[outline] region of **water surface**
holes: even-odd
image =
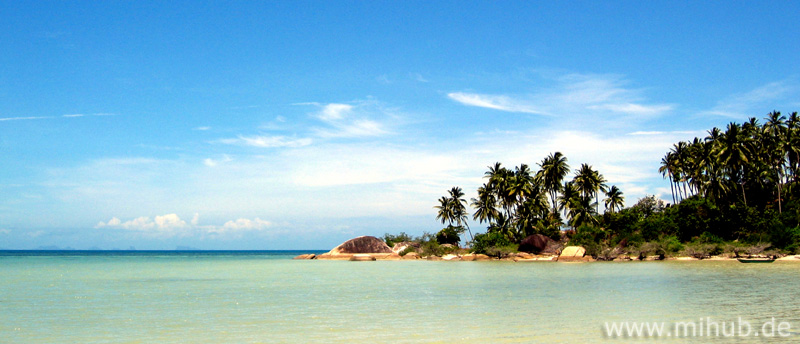
[[[800,279],[800,263],[778,262],[771,264],[742,264],[735,261],[590,263],[555,263],[387,261],[367,262],[327,261],[296,261],[289,259],[298,252],[103,252],[58,254],[0,252],[0,336],[4,343],[285,343],[311,342],[338,343],[573,343],[630,342],[632,338],[605,337],[604,322],[629,321],[656,322],[698,321],[707,317],[726,322],[742,317],[756,325],[773,317],[791,323],[793,338],[658,338],[667,342],[796,342],[800,322],[800,299],[795,287]]]

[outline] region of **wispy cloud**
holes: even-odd
[[[549,80],[555,85],[534,92],[509,94],[488,94],[469,92],[453,92],[448,94],[449,98],[464,105],[491,109],[508,112],[551,116],[569,120],[582,119],[591,119],[598,120],[616,118],[623,118],[627,120],[643,119],[656,117],[675,109],[673,104],[648,104],[642,96],[640,90],[627,87],[628,82],[619,76],[609,75],[597,75],[569,74]]]
[[[193,130],[198,131],[207,131],[211,129],[211,127],[209,126],[199,126],[201,127],[197,127],[193,128]]]
[[[410,76],[413,80],[424,83],[428,83],[429,81],[429,80],[425,78],[422,74],[418,73],[411,73]]]
[[[55,117],[47,116],[29,116],[27,117],[16,117],[0,118],[0,121],[12,121],[29,120],[50,119]]]
[[[492,95],[469,93],[455,92],[447,94],[449,98],[468,106],[480,107],[510,112],[528,113],[532,114],[549,115],[529,102],[503,95]]]
[[[784,80],[782,81],[772,82],[747,92],[732,95],[721,101],[711,109],[706,111],[701,111],[699,115],[714,116],[718,116],[741,119],[748,117],[759,116],[773,109],[776,101],[784,101],[791,99],[795,101],[800,95],[800,86],[795,80]]]
[[[329,122],[342,120],[345,116],[352,111],[353,107],[352,105],[346,104],[333,103],[324,105],[318,115],[318,118],[324,121]]]
[[[367,101],[365,102],[359,102],[354,105],[341,103],[319,104],[314,104],[322,109],[314,115],[320,120],[325,123],[328,127],[320,127],[312,129],[315,135],[322,138],[347,138],[372,137],[385,135],[389,133],[384,123],[373,118],[378,117],[386,119],[387,115],[385,109],[381,108],[376,102]]]
[[[241,136],[241,135],[234,139],[223,139],[216,141],[225,144],[240,145],[264,148],[273,148],[288,147],[290,148],[307,146],[313,143],[313,140],[309,138],[292,138],[284,136],[271,136],[267,135],[255,136]]]
[[[85,117],[90,115],[80,114],[65,114],[60,116],[30,116],[12,117],[0,118],[0,121],[11,121],[32,120],[52,119],[61,118],[76,118]],[[93,116],[116,116],[115,114],[109,113],[96,113],[89,116]]]
[[[204,165],[208,166],[209,167],[215,167],[221,163],[225,163],[233,161],[231,157],[227,155],[222,155],[224,156],[220,159],[215,159],[207,158],[203,160]]]

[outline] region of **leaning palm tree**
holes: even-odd
[[[605,205],[606,211],[610,211],[612,213],[616,211],[617,209],[621,209],[624,205],[624,198],[622,192],[617,186],[613,185],[606,193]]]
[[[465,226],[470,235],[470,238],[473,239],[468,223],[468,213],[466,209],[466,200],[462,198],[464,194],[461,188],[454,186],[449,191],[450,196],[449,200],[449,204],[451,208],[452,215],[454,219],[458,226]]]
[[[662,177],[669,180],[673,200],[673,204],[677,203],[675,188],[675,184],[673,182],[674,155],[669,151],[661,160],[661,165],[658,170],[662,175]]]

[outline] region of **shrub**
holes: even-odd
[[[417,239],[420,244],[420,255],[424,257],[429,256],[440,256],[442,252],[441,244],[436,240],[435,236],[429,233],[425,232],[422,236]]]
[[[717,246],[713,244],[705,244],[697,242],[686,245],[683,251],[685,255],[699,259],[709,258],[715,251]]]
[[[384,235],[383,239],[385,242],[389,247],[393,247],[395,243],[402,242],[408,242],[413,241],[413,238],[404,232],[400,232],[399,234],[395,235],[394,235],[387,233]]]
[[[448,226],[440,230],[436,235],[436,241],[440,244],[451,244],[457,246],[460,241],[460,234],[464,231],[463,227]]]
[[[490,247],[486,250],[485,254],[493,257],[500,258],[507,257],[509,254],[518,252],[518,245],[514,244],[508,244],[510,245],[494,246]]]
[[[502,234],[498,232],[491,232],[485,233],[476,234],[473,241],[472,248],[473,253],[485,254],[489,255],[488,252],[489,249],[495,247],[507,247],[513,244],[512,242]]]
[[[407,254],[412,252],[416,252],[416,249],[412,246],[410,245],[403,250],[399,252],[400,257],[401,256],[405,256]]]

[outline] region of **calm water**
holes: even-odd
[[[800,337],[800,263],[746,264],[726,262],[550,263],[390,261],[367,262],[317,261],[292,261],[293,252],[102,252],[40,254],[5,252],[0,253],[0,342],[7,343],[329,343],[577,343],[650,341],[654,338],[615,338],[605,336],[604,323],[611,321],[635,321],[658,322],[695,321],[709,316],[716,321],[735,321],[739,316],[759,327],[772,317],[790,323],[792,338],[743,337],[661,338],[658,342],[743,342],[796,343]]]

